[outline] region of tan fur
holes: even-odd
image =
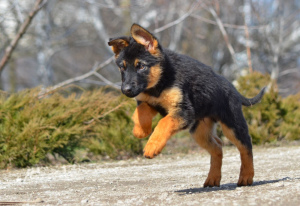
[[[177,117],[173,117],[169,115],[167,115],[159,121],[159,122],[146,145],[144,149],[144,156],[148,158],[152,158],[159,154],[165,146],[169,138],[174,134],[181,128],[182,121],[181,119]]]
[[[238,182],[238,186],[241,186],[252,185],[253,181],[254,173],[253,160],[252,151],[249,151],[236,137],[234,133],[234,131],[226,126],[225,124],[221,123],[222,128],[223,132],[228,139],[234,144],[235,144],[240,152],[241,158],[241,165],[240,176]]]
[[[111,48],[112,50],[115,54],[115,58],[117,58],[121,50],[129,45],[128,42],[125,41],[121,39],[117,39],[119,40],[114,40],[114,44],[110,45],[112,46]]]
[[[144,45],[147,50],[154,56],[159,56],[160,54],[160,52],[158,48],[158,42],[150,33],[139,26],[137,25],[133,25],[131,29],[131,34],[134,39],[140,44]]]
[[[156,65],[155,65],[150,68],[150,72],[148,76],[148,84],[147,89],[148,89],[155,86],[158,82],[160,79],[162,71],[159,64],[158,64]],[[135,59],[134,62],[134,66],[135,68],[140,61],[139,59]]]
[[[160,79],[162,71],[160,66],[159,64],[154,66],[153,65],[150,69],[150,72],[148,78],[148,84],[147,89],[148,89],[155,86],[158,82]]]
[[[192,135],[193,137],[200,146],[201,147],[205,149],[210,153],[211,157],[211,164],[209,173],[207,178],[204,184],[204,187],[207,187],[220,186],[221,175],[222,159],[223,156],[222,151],[222,142],[216,135],[215,137],[213,133],[214,125],[215,123],[209,118],[204,118],[204,120],[201,120],[195,131]]]
[[[184,121],[176,115],[179,108],[178,109],[178,105],[182,100],[182,93],[180,89],[176,87],[171,88],[163,91],[159,97],[150,96],[144,93],[139,94],[136,98],[136,100],[141,101],[148,104],[153,106],[157,105],[161,106],[168,111],[168,115],[161,119],[156,127],[144,149],[144,156],[148,158],[152,158],[160,153],[166,144],[167,140],[176,132],[181,128]]]
[[[144,102],[146,102],[150,105],[154,105],[152,106],[158,105],[162,106],[167,111],[169,115],[173,116],[176,115],[177,111],[179,110],[178,105],[180,103],[181,103],[183,98],[182,93],[180,89],[176,87],[172,87],[163,91],[159,97],[150,96],[147,94],[143,93],[139,94],[136,98],[136,100]]]
[[[134,63],[134,67],[136,67],[140,60],[139,59],[135,59]]]
[[[149,51],[153,56],[158,57],[161,55],[161,54],[158,48],[158,41],[156,40],[153,41],[153,46],[151,50]]]
[[[133,119],[135,126],[134,124],[133,132],[134,136],[138,138],[144,138],[148,136],[152,131],[151,125],[152,127],[152,121],[153,117],[157,114],[157,111],[150,107],[147,103],[143,102],[136,108],[134,113],[132,117],[132,121]]]

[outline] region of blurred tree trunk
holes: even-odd
[[[251,73],[253,72],[251,56],[251,50],[249,44],[250,44],[250,40],[248,26],[252,24],[251,19],[252,19],[251,10],[251,0],[244,0],[244,21],[245,29],[244,27],[245,33],[245,43],[247,55],[249,71]]]
[[[171,50],[176,50],[178,45],[178,43],[182,34],[184,22],[180,22],[180,23],[175,25],[174,32],[171,33],[171,39],[170,43],[168,47]],[[169,11],[169,12],[174,14],[178,14],[178,16],[182,16],[186,13],[182,10],[176,11],[177,10],[176,5],[177,4],[173,4]],[[182,6],[184,6],[183,4]]]
[[[138,1],[136,0],[130,0],[130,10],[131,20],[133,23],[137,23],[139,22],[138,13],[136,12],[136,8],[138,5]]]
[[[279,75],[279,69],[280,71],[279,64],[279,58],[281,54],[282,50],[282,46],[283,32],[283,18],[281,17],[279,17],[278,28],[278,42],[274,44],[274,48],[273,49],[274,53],[273,60],[273,66],[271,74],[271,79],[273,80],[277,80]]]
[[[92,4],[90,4],[89,6],[89,10],[91,14],[92,19],[95,30],[96,29],[99,39],[103,42],[103,46],[107,52],[111,54],[112,55],[113,53],[110,47],[107,43],[109,39],[109,36],[108,36],[104,25],[102,20],[101,11],[97,6],[93,5],[95,2],[95,1],[90,0],[90,2],[94,2]]]
[[[50,12],[51,8],[49,8],[55,4],[48,4],[45,9],[40,12],[37,16],[37,22],[35,26],[35,30],[36,34],[35,43],[38,51],[37,52],[36,57],[38,65],[37,72],[40,84],[46,87],[50,85],[51,85],[51,75],[52,73],[51,64],[48,64],[50,58],[52,53],[54,53],[52,51],[50,35],[52,28],[52,24],[49,22],[52,22]]]
[[[41,11],[37,16],[37,22],[35,26],[35,31],[37,35],[35,39],[35,43],[38,51],[37,52],[36,57],[38,64],[37,72],[39,79],[40,84],[44,85],[42,86],[46,86],[48,85],[48,81],[46,69],[46,56],[44,52],[46,41],[45,33],[44,28],[44,24],[43,22],[45,18],[45,14],[44,11]]]

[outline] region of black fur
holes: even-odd
[[[144,46],[138,43],[132,37],[121,37],[129,40],[129,45],[122,50],[116,58],[116,63],[120,68],[124,68],[123,61],[127,63],[127,69],[121,69],[122,83],[122,92],[129,97],[134,97],[143,92],[152,96],[159,97],[162,92],[169,88],[176,87],[180,88],[183,96],[183,100],[178,106],[180,109],[177,115],[184,119],[185,123],[182,127],[182,129],[189,127],[192,133],[198,122],[208,117],[216,121],[220,121],[225,124],[234,131],[236,136],[241,142],[244,145],[250,149],[252,148],[251,139],[248,133],[248,128],[242,112],[242,105],[248,106],[253,105],[260,101],[264,93],[264,89],[255,97],[251,99],[243,97],[227,79],[217,74],[208,66],[188,56],[179,54],[164,48],[158,44],[158,49],[161,55],[155,56],[150,54]],[[150,68],[159,63],[162,71],[161,77],[158,83],[152,88],[146,89],[148,84],[147,79]],[[142,71],[134,67],[134,59],[139,59],[145,63],[145,69]],[[160,105],[150,105],[164,116],[168,114],[165,108]],[[124,91],[124,88],[129,85],[130,91]]]

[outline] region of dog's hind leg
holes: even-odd
[[[135,137],[140,138],[144,138],[148,136],[152,131],[152,120],[153,118],[158,112],[147,104],[148,103],[142,102],[137,107],[132,117],[134,124],[133,133]]]
[[[240,117],[238,121],[235,121],[236,124],[232,124],[235,126],[231,127],[230,127],[226,124],[221,122],[222,129],[224,134],[232,143],[236,145],[240,153],[241,159],[241,163],[240,174],[239,179],[237,185],[239,186],[243,186],[252,185],[253,183],[254,171],[253,160],[252,147],[251,138],[248,132],[248,127],[244,118],[241,110],[238,116]]]
[[[221,176],[222,156],[223,158],[222,149],[222,141],[215,135],[213,133],[215,122],[209,118],[204,118],[204,120],[199,121],[190,131],[193,137],[198,144],[209,152],[211,156],[211,161],[210,170],[207,178],[204,184],[204,187],[207,187],[220,186]]]

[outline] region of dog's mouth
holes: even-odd
[[[136,97],[139,93],[137,94],[130,92],[125,92],[127,93],[123,92],[123,95],[124,93],[127,97],[132,98]]]

